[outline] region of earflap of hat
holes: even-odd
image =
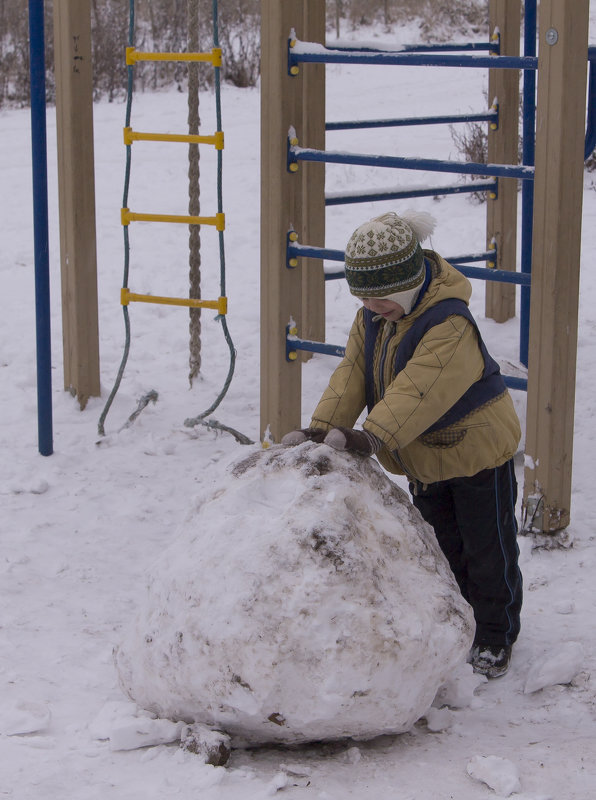
[[[423,284],[421,283],[412,289],[387,295],[380,299],[389,300],[400,305],[404,310],[404,314],[406,315],[410,313],[420,293]]]

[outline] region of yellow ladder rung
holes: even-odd
[[[126,306],[131,302],[139,302],[195,308],[207,308],[217,310],[219,314],[225,315],[227,312],[227,297],[219,297],[216,301],[187,298],[183,298],[169,297],[132,293],[128,288],[121,288],[121,304]]]
[[[221,48],[213,48],[210,53],[189,53],[161,52],[152,53],[137,51],[135,47],[126,47],[126,65],[131,66],[140,61],[203,62],[211,63],[216,68],[221,67],[222,59],[221,60],[222,52]]]
[[[213,135],[174,134],[158,133],[149,133],[134,131],[129,127],[124,127],[124,142],[126,146],[130,145],[135,141],[155,141],[206,144],[213,144],[217,150],[224,150],[224,135],[222,131],[218,131]]]
[[[130,222],[139,221],[154,222],[179,223],[193,225],[214,225],[219,232],[225,230],[225,213],[218,213],[214,216],[208,217],[181,215],[152,214],[148,213],[138,213],[132,212],[127,208],[121,208],[121,224],[126,227]]]

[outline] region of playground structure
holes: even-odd
[[[103,436],[105,419],[121,381],[130,350],[129,304],[138,302],[190,308],[190,382],[200,369],[200,309],[216,309],[230,353],[230,369],[220,394],[205,412],[185,420],[187,428],[202,424],[230,432],[244,444],[248,438],[214,420],[205,421],[225,396],[234,372],[235,351],[226,323],[224,228],[222,185],[222,156],[224,136],[221,124],[220,76],[221,50],[219,46],[217,0],[212,3],[213,46],[210,52],[198,52],[199,0],[188,0],[188,49],[184,52],[153,53],[139,52],[134,45],[135,25],[135,1],[129,0],[129,32],[126,59],[128,77],[125,133],[126,163],[121,221],[124,234],[124,270],[121,295],[125,332],[124,352],[120,368],[98,424],[98,433]],[[90,396],[100,396],[93,134],[93,84],[91,50],[91,3],[54,2],[56,99],[64,373],[64,387],[77,398],[83,410]],[[47,184],[47,148],[45,119],[44,0],[29,0],[31,72],[31,101],[35,244],[38,396],[38,447],[42,456],[53,453],[51,390]],[[189,297],[171,297],[131,292],[128,285],[130,266],[129,224],[138,221],[185,224],[189,226]],[[133,142],[154,142],[187,143],[189,148],[189,214],[183,215],[132,212],[127,206]],[[189,132],[182,134],[148,133],[132,130],[131,117],[134,66],[141,61],[187,62],[189,70]],[[198,232],[201,225],[214,226],[219,237],[220,295],[215,301],[200,298],[200,240]],[[211,216],[200,216],[198,144],[213,145],[217,154],[216,212]],[[217,130],[210,136],[199,135],[198,92],[198,63],[206,63],[213,67]],[[146,404],[158,398],[153,389],[144,396],[126,424],[130,424]]]
[[[495,55],[373,51],[369,48],[344,50],[325,48],[325,4],[310,0],[283,3],[262,0],[262,142],[261,271],[263,291],[261,305],[261,435],[279,441],[284,432],[301,426],[301,365],[298,350],[342,354],[342,348],[324,343],[324,279],[322,259],[344,260],[341,251],[324,248],[324,162],[370,164],[390,168],[417,168],[495,176],[499,184],[489,205],[487,237],[491,249],[480,255],[499,269],[459,268],[471,277],[522,284],[521,317],[528,317],[526,461],[523,506],[528,529],[551,534],[568,526],[570,517],[582,198],[589,3],[541,0],[538,51],[518,56],[520,0],[490,0],[491,29],[506,33],[490,49]],[[324,63],[407,64],[488,68],[492,76],[489,91],[497,94],[499,125],[489,139],[490,166],[397,157],[381,158],[325,151]],[[524,163],[517,167],[517,70],[538,76],[536,102],[532,77],[525,79],[524,118]],[[502,321],[514,314],[514,293],[497,285],[487,295],[487,315]],[[515,229],[517,193],[514,180],[520,178],[527,187],[521,194],[526,226],[522,236],[523,271],[515,271]],[[526,2],[526,43],[536,43],[536,2]],[[535,166],[534,155],[533,104],[536,108]],[[591,91],[590,132],[593,124],[593,87]],[[591,77],[596,52],[590,47]],[[509,69],[514,78],[496,77]],[[527,218],[533,195],[533,213]]]
[[[526,1],[526,54],[518,56],[520,0],[489,0],[491,30],[499,29],[499,39],[486,44],[490,55],[474,58],[476,67],[490,68],[490,95],[499,97],[499,107],[481,116],[491,123],[489,162],[497,167],[489,172],[484,164],[475,174],[492,175],[486,189],[497,196],[489,205],[486,251],[462,259],[461,270],[470,276],[502,281],[487,292],[487,315],[499,320],[514,315],[514,282],[522,285],[522,322],[529,306],[527,435],[524,507],[534,529],[550,533],[568,526],[570,515],[586,79],[588,0],[577,0],[573,7],[561,0],[541,0],[538,59],[531,50],[536,41],[535,1]],[[325,62],[358,59],[362,62],[438,64],[437,54],[328,51],[325,47],[325,4],[317,0],[262,0],[262,256],[261,436],[267,430],[274,440],[300,423],[301,369],[297,349],[341,353],[341,348],[324,344],[324,275],[321,258],[343,260],[342,252],[326,250],[324,224]],[[59,171],[65,388],[78,396],[81,406],[99,391],[96,281],[94,203],[92,174],[93,154],[90,37],[90,1],[76,4],[55,0],[57,110],[59,145]],[[37,315],[38,327],[38,413],[40,453],[52,453],[47,270],[47,208],[44,221],[45,120],[40,123],[43,101],[43,1],[30,0]],[[522,206],[536,197],[531,221],[522,232],[522,271],[515,272],[515,180],[523,180]],[[517,71],[522,68],[529,88],[524,97],[524,163],[517,167]],[[537,71],[538,79],[535,167],[532,81]],[[438,56],[446,67],[460,63],[464,54]],[[474,260],[488,260],[495,268],[488,270],[463,265]],[[295,320],[300,337],[286,333],[290,319]],[[452,164],[444,171],[473,172]],[[289,48],[290,31],[296,31],[297,43]],[[596,54],[590,47],[591,79]],[[594,135],[593,112],[587,126]],[[594,88],[589,91],[593,110]]]

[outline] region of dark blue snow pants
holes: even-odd
[[[522,603],[522,578],[518,564],[517,525],[515,515],[517,484],[512,460],[497,468],[485,470],[471,477],[456,478],[427,485],[410,483],[414,504],[434,530],[439,544],[449,563],[462,593],[473,609],[476,622],[475,644],[498,645],[509,645],[514,643],[520,631],[520,614]]]

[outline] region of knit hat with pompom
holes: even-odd
[[[359,298],[383,298],[399,303],[407,314],[411,309],[425,280],[424,258],[420,243],[432,233],[436,224],[433,216],[425,212],[406,211],[401,217],[392,211],[375,218],[358,227],[349,239],[345,252],[345,274],[351,293]]]

